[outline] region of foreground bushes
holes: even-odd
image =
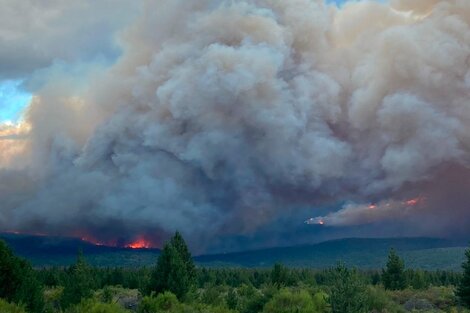
[[[0,312],[3,313],[26,313],[26,311],[21,307],[15,304],[11,304],[7,302],[4,300],[0,299]]]
[[[170,313],[231,313],[235,311],[233,311],[224,307],[211,306],[203,304],[198,303],[190,304],[186,304],[180,303],[175,295],[169,292],[166,292],[155,297],[151,296],[145,297],[142,300],[141,304],[139,306],[138,313],[157,313],[161,312]]]
[[[276,294],[264,307],[263,313],[295,313],[299,312],[310,313],[317,313],[326,312],[327,306],[326,298],[326,294],[320,293],[317,294],[313,297],[305,290],[294,291],[285,289]]]
[[[83,300],[80,304],[73,306],[66,310],[66,313],[130,313],[131,311],[126,310],[118,304],[114,303],[102,303],[95,300]]]

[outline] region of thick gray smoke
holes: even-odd
[[[340,213],[342,225],[359,225],[364,213],[368,224],[389,220],[398,225],[415,225],[399,228],[403,234],[468,234],[470,220],[469,195],[450,199],[470,177],[470,0],[392,1],[390,5],[366,1],[347,4],[340,9],[317,0],[255,0],[233,1],[201,0],[162,0],[145,2],[140,16],[118,36],[123,55],[112,66],[82,62],[72,70],[55,68],[35,74],[31,84],[37,88],[22,125],[0,128],[1,202],[0,227],[4,229],[34,230],[62,234],[91,234],[101,240],[144,234],[158,240],[177,229],[188,235],[195,247],[204,250],[214,236],[251,235],[283,216],[297,216],[299,208],[311,207],[310,216],[316,216],[315,207],[347,201],[358,203],[398,202],[421,195],[427,200],[417,211],[405,205],[406,214],[397,206],[370,219],[368,210]],[[306,216],[299,216],[300,228]]]

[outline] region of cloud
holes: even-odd
[[[445,203],[446,193],[457,188],[452,179],[457,173],[468,173],[470,112],[468,108],[470,73],[470,42],[467,36],[470,20],[470,4],[460,1],[443,1],[430,6],[420,2],[415,7],[396,1],[392,6],[369,2],[352,2],[339,9],[319,1],[299,0],[284,2],[266,0],[229,2],[228,1],[146,1],[140,16],[119,33],[122,54],[113,65],[82,59],[78,62],[37,71],[30,81],[39,81],[25,121],[30,129],[18,155],[29,156],[22,168],[15,165],[16,184],[3,193],[0,219],[10,227],[58,233],[90,233],[103,240],[150,235],[158,240],[177,229],[188,235],[193,246],[201,250],[209,248],[213,237],[252,236],[260,230],[280,233],[276,221],[285,217],[299,215],[298,209],[348,201],[360,204],[385,201],[396,203],[420,195],[429,199],[422,209],[401,216],[399,208],[374,216],[372,224],[387,221],[394,225],[423,225],[408,228],[407,233],[433,235],[432,221],[444,217],[450,222],[441,227],[451,233],[452,212],[458,212],[461,225],[455,233],[462,234],[468,227],[467,199],[463,196],[448,209],[436,204]],[[3,162],[4,171],[11,175],[13,157]],[[364,210],[347,207],[340,215],[356,214]],[[434,190],[443,181],[451,182],[438,193]],[[81,36],[61,38],[66,43]],[[70,54],[76,53],[77,45],[71,45]],[[65,11],[78,12],[74,4]],[[98,9],[93,17],[105,14]],[[50,11],[58,6],[51,2]]]

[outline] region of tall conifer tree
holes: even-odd
[[[394,249],[391,249],[388,257],[388,261],[386,265],[386,269],[383,270],[382,279],[385,289],[392,290],[401,290],[405,289],[406,285],[405,268],[404,262],[397,254]]]
[[[468,249],[465,254],[466,258],[466,261],[462,264],[463,272],[463,276],[461,281],[457,289],[457,295],[459,298],[462,304],[469,308],[470,308],[470,249]]]
[[[169,242],[166,243],[158,259],[157,264],[151,275],[149,290],[151,292],[161,293],[166,291],[170,291],[176,295],[179,299],[182,299],[192,287],[195,283],[196,274],[195,270],[195,266],[188,248],[183,238],[180,233],[176,232]]]

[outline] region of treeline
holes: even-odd
[[[196,268],[196,285],[199,289],[211,285],[223,285],[231,287],[239,287],[243,285],[250,285],[256,288],[272,283],[272,269],[264,268],[256,269],[234,268]],[[115,286],[119,285],[125,288],[143,290],[148,286],[152,268],[129,269],[125,268],[102,268],[90,267],[90,278],[94,289],[101,289],[107,286]],[[408,269],[404,271],[406,286],[412,289],[419,290],[426,289],[432,286],[457,286],[461,281],[462,273],[450,271],[428,271]],[[281,266],[285,272],[281,275],[282,285],[288,287],[296,286],[300,284],[312,286],[324,286],[333,284],[335,268],[325,270],[288,268],[278,264],[274,268]],[[73,280],[70,270],[74,267],[66,268],[53,267],[37,270],[37,276],[43,285],[49,287],[63,286],[67,280]],[[382,284],[382,272],[377,270],[358,270],[358,274],[366,284],[376,286]]]
[[[415,310],[422,312],[465,312],[464,306],[470,306],[470,250],[467,254],[467,261],[463,266],[463,273],[444,271],[427,271],[406,269],[403,261],[395,251],[391,251],[385,268],[379,271],[361,271],[347,268],[341,264],[323,270],[290,268],[277,264],[268,269],[222,268],[196,268],[181,234],[177,233],[165,246],[154,267],[134,269],[118,268],[98,268],[89,266],[84,256],[79,252],[75,265],[65,268],[52,268],[33,270],[27,262],[15,256],[5,244],[0,240],[0,299],[0,313],[17,312],[56,312],[79,313],[133,312],[144,313],[162,312],[189,313],[193,312],[220,313],[257,313],[295,312],[328,313],[403,312]]]

